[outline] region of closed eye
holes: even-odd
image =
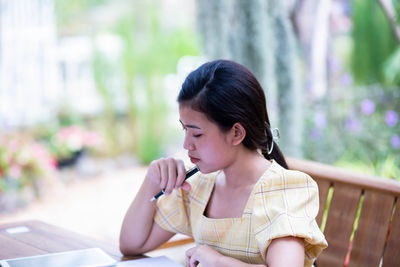
[[[198,138],[202,136],[202,134],[197,134],[195,135],[196,134],[192,135],[194,138]]]

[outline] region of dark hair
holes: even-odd
[[[272,146],[273,138],[267,111],[265,95],[261,86],[254,75],[244,66],[232,61],[224,60],[216,60],[204,64],[190,73],[184,82],[180,91],[177,99],[180,104],[189,106],[195,110],[204,113],[209,120],[215,122],[221,130],[225,132],[231,129],[235,123],[240,122],[246,131],[246,135],[243,141],[243,145],[251,150],[260,149],[267,160],[273,159],[283,167],[288,168],[287,164],[284,157],[276,143],[273,146],[273,151],[269,154],[268,152]]]

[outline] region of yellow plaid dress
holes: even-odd
[[[235,258],[247,263],[258,264],[265,264],[267,248],[272,239],[287,236],[296,236],[304,239],[305,253],[305,266],[311,266],[316,258],[323,249],[327,247],[327,243],[315,220],[319,205],[317,183],[306,174],[298,171],[286,170],[274,161],[270,167],[255,184],[244,210],[242,217],[217,219],[209,218],[204,215],[205,209],[212,192],[218,173],[204,174],[199,173],[188,180],[192,187],[191,191],[187,192],[180,189],[176,190],[168,196],[163,196],[158,201],[155,222],[167,231],[193,236],[197,244],[207,244],[222,254]]]

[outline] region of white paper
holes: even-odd
[[[115,266],[116,260],[111,257],[100,248],[91,248],[87,249],[83,249],[61,252],[25,257],[16,258],[4,260],[0,260],[0,266],[9,267],[53,267],[55,266],[60,267],[83,266],[87,267],[92,266],[92,267],[109,266]]]
[[[160,256],[158,257],[152,257],[135,260],[124,261],[120,262],[115,266],[120,267],[140,267],[138,266],[145,267],[180,267],[184,266],[172,260],[165,256]]]
[[[28,232],[31,230],[27,227],[25,226],[20,226],[18,227],[8,228],[4,230],[9,234],[15,234]]]

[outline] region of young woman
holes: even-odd
[[[183,145],[192,163],[201,171],[185,181],[186,168],[182,160],[171,158],[163,158],[152,162],[140,190],[128,210],[121,229],[120,242],[121,252],[126,255],[132,255],[144,253],[154,249],[169,239],[176,233],[183,233],[194,237],[197,245],[186,252],[187,266],[238,266],[256,265],[263,266],[311,266],[318,254],[328,245],[315,220],[318,210],[318,186],[307,174],[289,170],[283,156],[274,140],[266,108],[265,96],[260,85],[252,73],[242,65],[226,60],[218,60],[204,64],[187,76],[178,97],[180,122],[186,133]],[[163,188],[166,194],[153,202],[148,201]]]

